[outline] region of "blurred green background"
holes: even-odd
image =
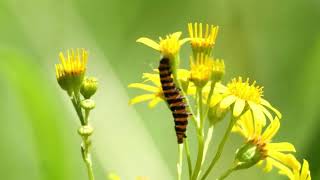
[[[76,133],[79,123],[65,92],[60,89],[55,78],[54,64],[58,62],[58,53],[72,47],[86,47],[89,51],[88,74],[99,77],[100,89],[95,97],[97,107],[92,114],[91,120],[95,129],[94,140],[94,168],[98,180],[105,179],[108,172],[116,172],[126,180],[132,179],[139,174],[154,180],[174,179],[176,172],[177,147],[170,114],[163,104],[154,109],[148,109],[144,103],[130,108],[128,102],[129,98],[143,92],[127,89],[127,84],[141,81],[141,74],[157,67],[158,55],[155,51],[134,42],[138,37],[147,36],[155,39],[159,36],[181,30],[186,37],[186,23],[195,21],[220,25],[220,30],[214,52],[216,57],[225,59],[227,70],[225,82],[231,78],[240,75],[254,79],[260,84],[265,86],[265,98],[271,101],[283,114],[282,126],[276,140],[292,142],[296,146],[298,159],[307,158],[310,163],[313,179],[320,179],[320,146],[319,142],[320,134],[320,100],[320,2],[316,0],[276,0],[262,1],[248,0],[244,1],[226,0],[198,1],[177,1],[165,0],[159,1],[137,0],[125,1],[117,0],[93,1],[83,0],[0,0],[0,7],[0,99],[1,126],[0,161],[0,179],[9,180],[49,180],[58,179],[69,180],[73,179],[86,180],[87,176],[80,154],[80,138]],[[286,179],[275,172],[264,174],[260,168],[255,167],[248,170],[235,173],[228,179]],[[219,165],[214,169],[218,174],[226,168],[232,159],[235,149],[243,141],[237,135],[233,135],[227,146]],[[182,49],[183,66],[187,67],[189,47]],[[196,154],[196,145],[191,131],[189,135],[191,139],[192,152]],[[214,141],[218,141],[225,123],[216,132]],[[209,155],[213,156],[214,148],[210,148]],[[211,179],[217,176],[212,174]]]

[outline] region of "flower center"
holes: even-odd
[[[250,86],[249,82],[249,79],[248,79],[244,82],[243,82],[241,77],[237,78],[239,79],[234,78],[227,86],[228,89],[230,93],[244,100],[248,101],[252,101],[258,104],[261,102],[261,98],[263,95],[263,87],[255,86],[256,82],[254,81]]]
[[[174,57],[179,51],[180,50],[180,46],[179,37],[178,37],[171,35],[167,35],[165,39],[160,38],[160,51],[163,56],[170,58],[170,57]]]

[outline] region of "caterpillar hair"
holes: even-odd
[[[179,88],[177,88],[171,76],[172,72],[171,71],[170,63],[168,58],[162,58],[160,61],[159,68],[159,72],[161,84],[164,96],[169,106],[173,116],[175,125],[175,129],[178,143],[179,144],[183,143],[183,139],[186,138],[186,131],[188,122],[188,118],[189,114],[186,109],[186,103],[184,102],[184,98],[181,94]]]

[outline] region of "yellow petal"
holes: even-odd
[[[260,105],[259,106],[259,107],[262,111],[268,118],[271,122],[273,120],[273,116],[271,114],[264,106]]]
[[[179,45],[181,46],[187,42],[190,41],[190,38],[185,38],[179,41]]]
[[[282,142],[278,143],[268,143],[266,146],[267,149],[270,149],[270,151],[274,151],[289,152],[296,152],[295,148],[291,143],[285,142]]]
[[[266,142],[270,141],[278,131],[280,127],[280,122],[278,118],[275,118],[264,132],[262,136],[262,140]]]
[[[133,84],[129,84],[128,87],[131,88],[136,88],[151,92],[157,93],[159,90],[159,89],[160,88],[149,85],[140,83],[131,83]]]
[[[234,117],[238,117],[243,111],[245,106],[245,101],[241,99],[237,99],[235,102],[233,111],[233,115]]]
[[[268,152],[268,156],[288,167],[292,167],[290,168],[295,169],[300,168],[300,164],[296,158],[291,154],[285,154],[280,152],[272,151],[273,152]]]
[[[307,178],[310,178],[311,180],[311,177],[309,169],[309,163],[305,160],[304,160],[301,172],[301,178],[299,179],[303,180],[307,180]]]
[[[248,103],[252,111],[254,118],[255,121],[260,121],[263,126],[267,125],[266,124],[266,118],[264,114],[257,104],[253,102],[249,101],[248,102]]]
[[[153,40],[145,37],[143,37],[139,38],[136,42],[138,42],[146,45],[158,51],[160,50],[159,44]]]
[[[241,121],[243,122],[243,127],[247,129],[248,135],[247,133],[247,138],[249,138],[253,137],[255,133],[254,122],[253,120],[251,111],[249,111],[245,112],[241,117]]]
[[[275,112],[279,119],[283,118],[282,117],[281,113],[275,108],[266,100],[261,98],[261,104],[265,106]]]
[[[267,158],[266,161],[270,161],[267,163],[273,164],[271,165],[279,169],[279,174],[281,174],[285,175],[289,177],[289,179],[293,179],[293,174],[292,172],[288,167],[281,163],[271,158]]]
[[[183,32],[174,32],[176,33],[172,33],[171,36],[174,38],[179,39],[182,33]]]
[[[220,108],[225,109],[229,107],[232,103],[234,103],[237,98],[235,96],[231,95],[226,97],[220,102]]]
[[[262,169],[266,172],[270,172],[273,168],[273,165],[272,164],[268,159],[267,157],[266,162],[266,164],[264,169]]]
[[[152,83],[158,87],[161,87],[160,78],[158,73],[156,74],[147,73],[143,73],[143,74],[142,78],[146,80],[143,82],[151,81]]]
[[[131,105],[145,101],[149,100],[154,98],[156,96],[153,94],[142,94],[144,95],[137,96],[131,99],[129,103]]]
[[[164,99],[162,99],[158,97],[157,97],[153,99],[149,102],[148,107],[150,108],[154,108],[157,104],[163,100]]]

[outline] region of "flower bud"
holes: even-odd
[[[98,84],[97,79],[93,77],[86,77],[83,81],[81,85],[80,91],[82,95],[83,95],[85,99],[90,99],[91,96],[94,95],[97,90]]]
[[[215,82],[221,81],[221,80],[223,77],[225,73],[225,68],[224,61],[222,60],[216,59],[218,60],[214,60],[213,63],[212,76],[212,80]]]
[[[208,113],[208,118],[210,123],[214,125],[220,122],[225,116],[227,112],[227,109],[221,109],[219,105],[215,105],[217,106],[210,107]]]
[[[84,125],[86,126],[81,126],[78,130],[78,134],[81,136],[86,137],[90,137],[88,136],[92,135],[93,132],[93,128],[89,125]]]
[[[242,169],[246,169],[251,167],[258,163],[258,162],[264,158],[264,154],[261,148],[257,145],[249,141],[249,142],[244,145],[236,151],[235,163],[236,165],[236,170]]]
[[[90,99],[86,99],[86,100],[81,101],[81,107],[86,110],[91,110],[95,108],[95,102],[94,101]]]

